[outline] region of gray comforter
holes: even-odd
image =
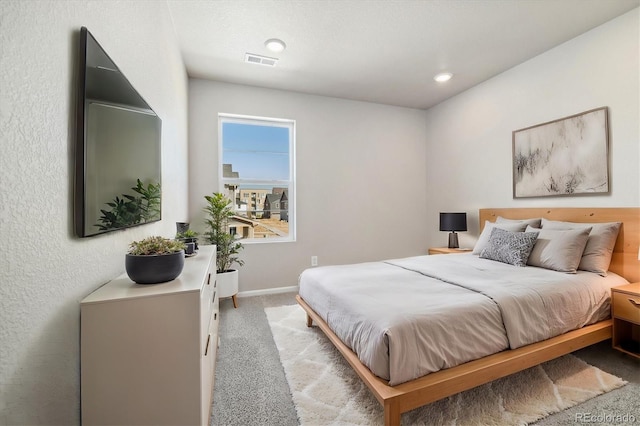
[[[379,262],[313,268],[303,271],[299,281],[299,294],[324,320],[339,338],[353,350],[364,364],[376,375],[396,385],[442,369],[448,368],[510,348],[515,348],[552,337],[609,317],[610,287],[625,284],[626,280],[612,273],[605,278],[592,273],[566,274],[535,267],[520,268],[480,258],[471,254],[423,256]]]

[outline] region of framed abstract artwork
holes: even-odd
[[[552,121],[513,131],[512,135],[513,153],[513,198],[574,195],[579,194],[600,194],[609,192],[608,149],[608,107],[602,107]]]

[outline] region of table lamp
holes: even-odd
[[[449,238],[448,248],[459,248],[458,237],[455,231],[467,231],[467,226],[466,213],[449,213],[451,212],[444,213],[440,212],[440,231],[450,231]]]

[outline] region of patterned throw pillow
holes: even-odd
[[[491,232],[489,240],[485,248],[481,252],[480,257],[521,267],[526,266],[527,260],[535,244],[539,232],[514,232],[505,230],[498,228],[494,228]]]
[[[476,255],[480,255],[482,251],[486,246],[490,237],[492,229],[496,228],[504,229],[510,231],[516,231],[520,232],[525,231],[527,224],[523,222],[505,223],[498,223],[490,222],[486,220],[484,228],[477,241],[475,245],[472,253]]]

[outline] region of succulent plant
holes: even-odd
[[[185,249],[187,247],[183,242],[165,238],[160,236],[151,236],[139,241],[135,241],[130,244],[128,254],[145,256],[169,254],[178,252]]]
[[[176,234],[176,238],[194,238],[198,236],[198,233],[190,229],[187,229],[186,231],[179,233]]]

